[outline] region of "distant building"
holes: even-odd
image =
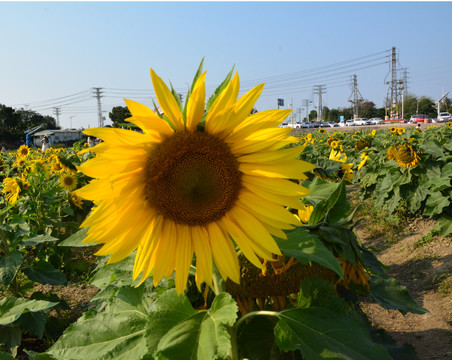
[[[82,130],[44,130],[34,133],[32,136],[33,140],[32,141],[35,146],[40,147],[42,143],[40,142],[44,135],[48,135],[50,141],[50,145],[56,144],[60,143],[71,147],[73,143],[81,140],[86,136],[82,134]]]

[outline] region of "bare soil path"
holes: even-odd
[[[419,357],[424,360],[452,360],[452,239],[447,239],[435,237],[424,237],[434,227],[434,220],[416,219],[405,228],[398,236],[399,240],[395,243],[388,245],[384,235],[376,236],[366,230],[365,221],[356,230],[359,237],[367,247],[372,246],[382,251],[377,256],[381,263],[390,267],[388,273],[406,287],[414,300],[430,312],[423,315],[408,314],[404,316],[399,311],[387,310],[376,304],[362,303],[361,307],[367,315],[373,326],[383,329],[393,337],[400,344],[408,343],[414,346]]]

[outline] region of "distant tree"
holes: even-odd
[[[311,110],[310,114],[309,112],[309,117],[308,121],[316,121],[317,117],[317,111],[315,110]]]
[[[119,123],[120,124],[121,124],[125,123],[125,119],[126,119],[132,116],[130,112],[127,107],[119,106],[117,106],[112,108],[111,112],[109,112],[109,117],[113,124],[113,127],[120,127]]]
[[[425,114],[433,118],[434,116],[436,119],[437,114],[437,110],[436,110],[434,101],[431,98],[427,97],[422,97],[419,101],[419,114]]]
[[[361,117],[366,118],[371,118],[376,117],[377,111],[376,107],[374,102],[370,101],[367,100],[367,101],[362,102],[361,107]]]

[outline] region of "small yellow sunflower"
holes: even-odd
[[[17,152],[17,156],[20,157],[26,157],[30,154],[30,150],[28,146],[26,145],[21,145],[18,150]]]
[[[376,129],[372,130],[371,135],[374,136],[376,135],[376,130],[374,130]]]
[[[398,135],[402,135],[405,131],[405,128],[397,128],[397,133]]]
[[[390,132],[392,133],[396,133],[397,131],[397,127],[393,126],[390,128]]]
[[[364,153],[363,154],[361,154],[365,156],[361,156],[362,161],[359,163],[357,167],[358,171],[364,166],[369,158],[369,156]]]
[[[333,149],[331,149],[329,160],[332,160],[342,162],[341,168],[338,174],[340,178],[344,178],[344,179],[349,182],[353,182],[352,181],[354,177],[353,170],[352,171],[353,164],[351,163],[346,163],[347,158],[346,154],[340,151]]]
[[[143,282],[153,270],[153,281],[156,286],[163,277],[169,278],[175,269],[176,288],[179,294],[184,291],[194,254],[196,258],[196,282],[199,288],[203,282],[212,285],[213,262],[223,278],[240,282],[240,270],[234,242],[253,265],[263,269],[262,259],[272,261],[273,255],[281,253],[272,235],[285,238],[284,229],[291,229],[300,223],[297,217],[286,210],[286,206],[297,209],[303,206],[299,199],[310,191],[287,179],[299,179],[316,166],[297,159],[303,147],[285,147],[299,140],[288,135],[292,129],[277,127],[291,112],[286,110],[269,110],[249,115],[263,88],[263,84],[254,88],[238,99],[240,77],[236,74],[205,113],[205,71],[196,81],[183,112],[167,86],[151,68],[151,76],[158,102],[164,113],[163,119],[147,107],[134,101],[125,100],[132,115],[128,120],[142,129],[143,133],[124,129],[108,128],[86,129],[84,134],[102,139],[102,143],[91,149],[97,157],[82,164],[78,170],[95,179],[77,192],[80,197],[94,201],[95,207],[81,227],[89,227],[85,242],[104,243],[97,255],[111,255],[109,263],[120,261],[136,250],[133,279],[140,277]]]
[[[75,189],[77,185],[77,181],[76,177],[72,174],[68,173],[61,173],[59,180],[60,182],[60,186],[69,191]]]
[[[72,202],[77,208],[82,209],[83,207],[83,199],[80,197],[74,192],[72,192],[71,195],[71,200]]]
[[[452,121],[448,121],[450,122],[447,122],[447,126],[452,127]]]
[[[313,211],[314,207],[314,206],[307,205],[302,209],[298,209],[298,216],[303,223],[308,223],[310,217]]]
[[[19,184],[15,178],[5,178],[3,181],[3,186],[2,193],[7,195],[5,195],[5,197],[7,201],[11,204],[15,204],[19,196],[20,190],[21,192]]]
[[[331,148],[333,149],[337,149],[339,146],[339,141],[335,140],[333,140],[330,144]]]
[[[326,130],[322,128],[319,128],[318,132],[323,134],[324,132],[325,134]]]

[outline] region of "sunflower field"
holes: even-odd
[[[231,71],[209,100],[205,98],[205,75],[200,65],[185,103],[151,69],[151,77],[163,115],[131,100],[125,100],[132,115],[128,120],[142,131],[110,128],[87,129],[85,134],[103,140],[92,148],[81,142],[68,149],[48,149],[45,153],[25,146],[1,155],[0,168],[1,193],[0,202],[0,359],[133,359],[201,359],[417,359],[413,346],[397,346],[388,334],[375,330],[357,304],[361,298],[404,313],[424,314],[428,312],[411,298],[406,288],[385,273],[385,266],[378,261],[372,249],[364,247],[357,235],[355,214],[347,195],[349,184],[359,184],[361,201],[370,198],[386,212],[438,218],[437,232],[443,236],[451,235],[452,124],[425,130],[399,129],[346,133],[321,131],[294,137],[290,129],[277,127],[290,113],[286,110],[270,110],[249,115],[261,92],[261,84],[238,99],[239,77]],[[64,286],[72,283],[96,288],[96,294],[76,318],[68,318],[69,305],[55,293],[38,291],[40,285]],[[32,339],[39,341],[40,347],[29,346]]]

